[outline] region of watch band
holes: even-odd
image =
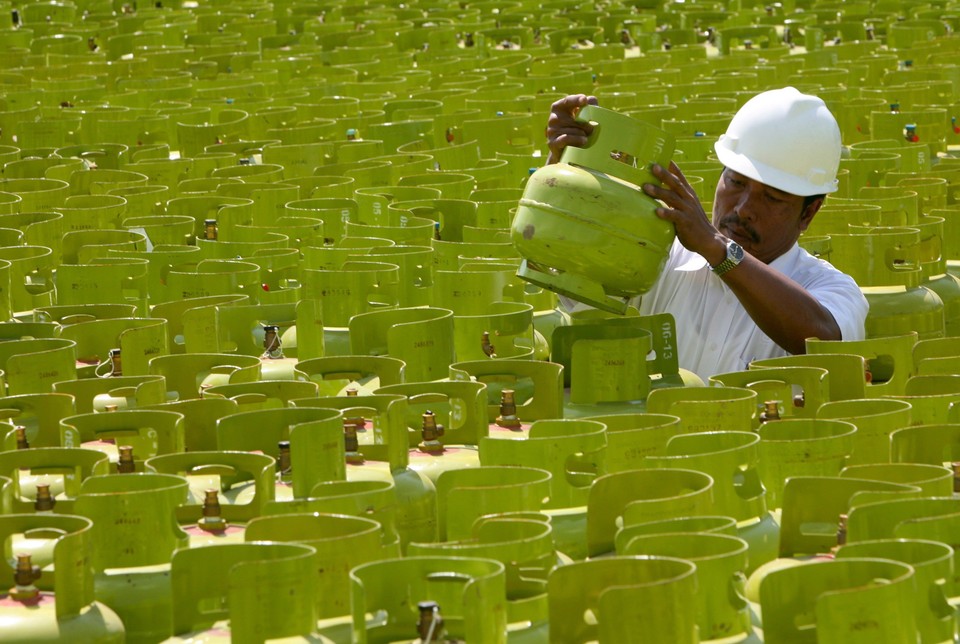
[[[721,276],[739,264],[739,262],[734,260],[728,256],[721,263],[714,267],[712,267],[713,272],[718,276]]]
[[[720,277],[738,265],[742,261],[744,254],[742,247],[734,241],[727,239],[726,248],[726,258],[711,270]]]

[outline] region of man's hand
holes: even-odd
[[[645,193],[663,202],[664,206],[657,209],[656,213],[662,219],[672,222],[676,228],[677,237],[684,247],[701,255],[713,266],[722,262],[726,255],[724,238],[714,226],[704,210],[696,193],[676,163],[671,162],[669,170],[655,163],[651,169],[654,176],[662,182],[662,187],[647,183],[642,186]]]
[[[550,152],[547,163],[551,164],[559,161],[563,149],[569,145],[580,147],[585,146],[589,135],[593,129],[591,124],[575,120],[581,108],[587,105],[599,105],[596,97],[580,94],[567,96],[557,101],[552,104],[546,132]]]

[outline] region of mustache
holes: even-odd
[[[723,227],[745,233],[754,242],[759,242],[760,238],[759,234],[750,225],[743,223],[737,215],[728,215],[730,216],[723,217],[720,222],[720,227],[723,228]]]

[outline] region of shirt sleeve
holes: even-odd
[[[865,340],[865,321],[869,308],[869,304],[856,282],[849,276],[824,262],[829,268],[821,273],[813,284],[806,285],[807,290],[832,314],[841,332],[841,339],[845,341]]]

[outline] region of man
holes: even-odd
[[[641,314],[668,312],[676,318],[680,365],[706,379],[715,374],[743,370],[752,360],[805,352],[805,338],[814,337],[826,340],[862,340],[868,304],[854,280],[800,248],[797,241],[823,204],[826,194],[836,190],[841,144],[838,124],[821,99],[789,87],[760,93],[745,103],[715,145],[716,155],[725,168],[716,188],[711,223],[692,187],[674,162],[669,169],[654,165],[652,172],[662,185],[644,184],[643,192],[663,202],[656,215],[675,224],[677,236],[662,274],[640,303]],[[553,104],[547,130],[550,163],[558,161],[564,146],[586,144],[592,125],[575,120],[580,107],[596,103],[596,98],[573,94]]]

